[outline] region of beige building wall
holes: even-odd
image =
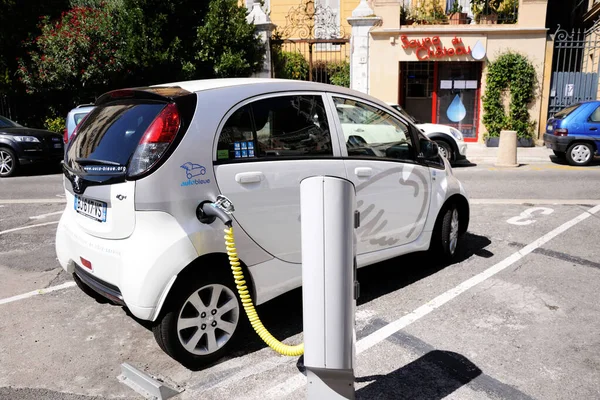
[[[272,22],[277,25],[278,28],[284,28],[288,22],[293,10],[297,11],[301,9],[300,6],[307,4],[307,0],[270,0],[270,17]],[[351,28],[346,19],[351,16],[353,11],[358,5],[361,0],[339,0],[340,12],[340,26],[346,37],[350,37]],[[289,39],[302,37],[307,39],[307,34],[300,32],[292,32]],[[301,20],[306,18],[303,15],[296,13],[295,17]],[[312,0],[313,4],[318,0]]]
[[[485,44],[486,56],[482,61],[484,65],[481,83],[481,98],[485,93],[485,82],[488,63],[493,61],[502,53],[509,50],[525,54],[533,64],[537,73],[538,85],[535,96],[535,100],[530,107],[530,117],[537,123],[536,132],[539,126],[540,115],[542,110],[542,97],[544,85],[544,68],[546,64],[546,49],[547,33],[545,26],[547,0],[521,0],[518,23],[514,25],[456,25],[450,26],[440,25],[397,27],[396,18],[386,18],[386,15],[394,15],[394,9],[399,6],[395,0],[375,0],[375,14],[384,18],[382,26],[372,29],[369,44],[370,94],[384,101],[391,102],[399,102],[399,70],[401,61],[419,62],[414,52],[408,52],[402,47],[401,36],[406,34],[409,39],[418,39],[426,37],[439,36],[444,46],[450,47],[453,38],[457,36],[461,38],[466,46],[471,46],[478,40]],[[455,56],[432,60],[446,62],[471,60],[479,63],[469,56]],[[482,141],[486,130],[482,123],[482,116],[479,115],[478,140]],[[483,113],[482,103],[480,99],[479,106],[480,112]]]

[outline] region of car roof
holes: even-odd
[[[152,85],[149,87],[178,87],[189,92],[197,92],[244,85],[257,85],[264,86],[265,90],[283,91],[290,90],[324,91],[341,93],[353,96],[360,96],[364,98],[380,104],[387,104],[379,99],[364,93],[341,86],[309,81],[285,79],[273,78],[216,78],[212,79],[202,79],[198,80],[182,81]]]

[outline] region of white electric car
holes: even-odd
[[[153,330],[160,348],[188,368],[197,368],[224,356],[246,317],[237,295],[224,244],[224,224],[217,220],[211,224],[201,223],[196,213],[200,204],[224,195],[232,202],[236,245],[255,304],[259,305],[301,285],[300,181],[309,176],[326,175],[343,177],[355,183],[360,226],[357,230],[357,266],[361,267],[411,252],[431,250],[434,255],[451,261],[469,224],[470,210],[467,194],[446,160],[438,155],[437,145],[385,103],[361,93],[341,87],[302,81],[242,78],[192,81],[113,91],[101,96],[68,145],[63,166],[66,203],[56,234],[56,252],[61,265],[85,292],[127,307],[136,318],[155,322]]]
[[[465,142],[461,131],[451,126],[441,124],[421,123],[403,109],[400,105],[393,103],[387,103],[399,112],[407,119],[417,126],[429,138],[438,144],[440,154],[448,159],[451,163],[455,163],[466,160],[467,145]]]

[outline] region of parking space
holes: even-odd
[[[360,269],[361,294],[356,316],[357,342],[356,373],[357,398],[464,399],[534,399],[599,398],[600,388],[597,376],[600,360],[597,290],[600,285],[600,255],[595,238],[600,213],[582,219],[590,205],[489,204],[475,201],[471,221],[459,262],[445,267],[429,261],[420,253]],[[263,398],[304,398],[304,377],[299,371],[297,358],[278,356],[249,331],[230,358],[202,371],[188,371],[160,351],[149,328],[133,319],[123,308],[97,302],[73,287],[3,303],[4,299],[37,289],[59,285],[71,279],[58,266],[53,247],[56,224],[51,224],[0,234],[0,275],[9,279],[0,281],[0,389],[0,398],[20,399],[49,398],[113,398],[136,399],[141,397],[117,380],[121,363],[127,362],[183,391],[176,399]],[[258,308],[262,320],[275,336],[290,344],[302,341],[302,303],[299,289]],[[57,221],[64,204],[3,204],[0,221],[3,231]]]

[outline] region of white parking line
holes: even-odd
[[[479,274],[442,294],[408,314],[396,320],[363,338],[357,341],[355,349],[357,355],[365,351],[450,301],[456,297],[500,272],[567,230],[600,211],[600,204],[590,209],[534,241],[517,252]],[[306,384],[306,377],[301,374],[297,374],[270,389],[261,395],[261,399],[268,398],[280,398],[292,393]]]
[[[76,283],[72,281],[66,282],[60,285],[55,286],[37,290],[7,298],[3,299],[0,299],[0,305],[1,305],[21,300],[35,296],[52,292],[72,287],[76,285]]]
[[[41,219],[45,218],[49,216],[58,215],[63,213],[62,209],[61,211],[54,212],[50,213],[43,214],[35,216],[29,217],[29,219],[33,219],[33,220],[37,219]]]
[[[36,227],[46,226],[47,225],[57,224],[61,221],[52,221],[54,222],[49,222],[45,223],[30,225],[11,229],[3,231],[0,231],[0,235],[8,233]]]
[[[0,204],[28,204],[49,203],[65,203],[67,199],[61,198],[63,199],[57,198],[42,198],[38,199],[0,199]]]
[[[471,199],[468,201],[472,204],[485,205],[519,205],[523,204],[544,205],[600,205],[600,200],[596,199]]]

